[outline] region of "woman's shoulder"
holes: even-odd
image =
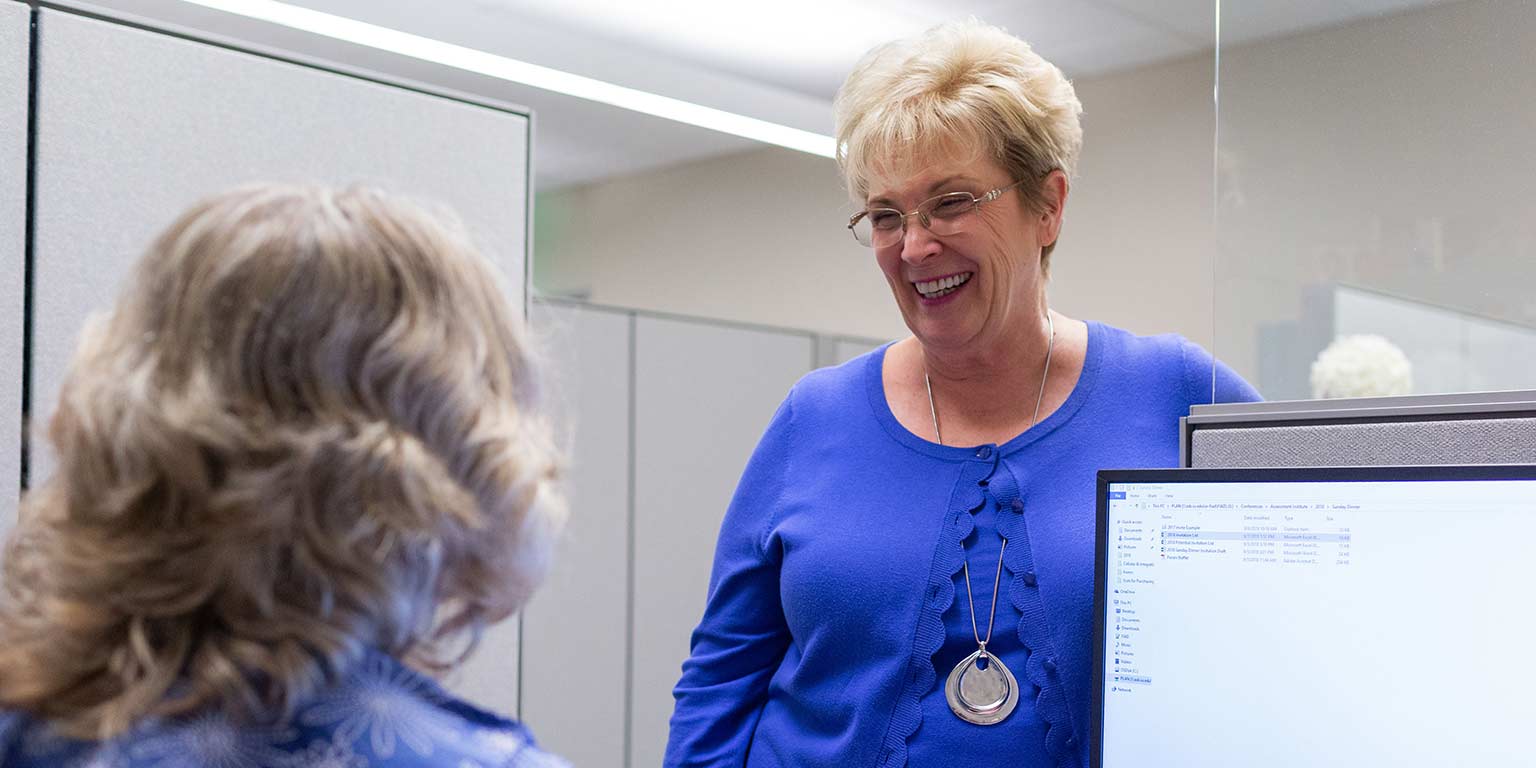
[[[1091,331],[1103,347],[1101,356],[1107,363],[1131,375],[1128,380],[1143,382],[1153,378],[1176,384],[1190,404],[1253,401],[1261,399],[1257,391],[1228,366],[1218,360],[1203,346],[1178,333],[1165,333],[1145,335],[1099,322],[1090,322]]]
[[[793,410],[797,422],[844,418],[849,413],[849,404],[864,402],[868,397],[871,376],[878,378],[879,370],[887,345],[882,345],[838,364],[814,369],[804,375],[794,384],[786,398],[786,405]]]
[[[409,668],[386,654],[371,654],[343,679],[296,710],[284,736],[298,735],[299,741],[349,751],[354,763],[320,761],[314,764],[394,765],[403,757],[408,765],[424,768],[442,766],[469,766],[517,768],[566,768],[566,762],[543,751],[525,725],[450,695],[433,680]]]
[[[523,725],[447,695],[437,684],[387,656],[369,656],[332,685],[327,686],[279,722],[259,725],[239,724],[216,713],[139,724],[121,737],[105,742],[79,741],[58,736],[48,724],[14,713],[0,713],[0,763],[17,768],[83,765],[135,768],[165,766],[245,765],[267,767],[327,765],[367,768],[386,765],[419,768],[570,768],[566,762],[542,750]]]
[[[1193,351],[1205,352],[1202,347],[1181,334],[1175,333],[1144,334],[1098,321],[1088,321],[1091,335],[1106,347],[1106,351],[1121,359],[1161,365],[1181,365],[1186,357]]]

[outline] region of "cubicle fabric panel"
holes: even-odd
[[[1192,468],[1424,465],[1522,463],[1536,463],[1536,418],[1501,418],[1403,421],[1376,423],[1311,424],[1244,427],[1196,428],[1190,436]]]
[[[77,334],[89,313],[108,308],[135,260],[156,233],[196,199],[238,184],[269,180],[337,184],[368,182],[458,211],[471,235],[503,271],[509,298],[521,309],[524,295],[528,118],[521,114],[45,8],[39,21],[34,270],[35,278],[32,414],[37,421],[51,413]],[[474,659],[449,682],[461,693],[494,709],[512,713],[517,703],[517,624],[509,621],[489,631]],[[46,450],[32,449],[32,480],[49,471]]]
[[[578,766],[623,766],[626,754],[629,592],[631,511],[631,389],[633,316],[627,312],[536,302],[530,305],[530,324],[547,351],[549,403],[560,435],[570,449],[565,477],[571,513],[548,579],[523,614],[522,713],[545,746]]]
[[[0,3],[0,330],[0,397],[0,536],[14,523],[20,483],[23,367],[25,264],[25,217],[30,39],[30,8],[15,2]]]
[[[835,336],[816,335],[812,338],[816,351],[816,367],[831,367],[840,365],[879,347],[881,343],[875,340]]]
[[[632,746],[630,767],[661,765],[673,699],[671,693],[688,653],[690,633],[703,613],[716,538],[727,506],[751,452],[793,383],[812,368],[814,351],[811,336],[645,317],[636,320],[635,505]]]
[[[838,339],[833,346],[836,364],[840,364],[877,349],[881,344],[862,340]]]

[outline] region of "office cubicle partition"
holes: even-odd
[[[1536,391],[1491,392],[1195,406],[1182,422],[1181,466],[1198,468],[1493,464],[1536,463]]]
[[[26,417],[36,438],[50,415],[78,333],[89,315],[109,307],[133,263],[155,234],[198,198],[236,185],[266,181],[341,185],[367,182],[457,212],[471,237],[497,263],[512,303],[524,307],[530,192],[527,110],[261,53],[76,10],[2,2],[0,11],[0,264],[14,279],[0,281],[0,312],[17,317],[0,325],[0,405],[5,473],[37,483],[51,471],[46,444],[34,438],[25,454],[15,420],[24,413],[13,391],[28,390]],[[518,701],[518,623],[510,621],[486,634],[479,652],[449,682],[454,689],[495,709],[515,713]],[[28,287],[26,323],[15,310],[23,283]],[[19,55],[31,24],[35,24],[33,56]],[[29,90],[35,103],[31,124],[23,117]],[[3,503],[9,515],[17,485],[9,485]],[[29,233],[22,251],[16,249],[22,231]]]

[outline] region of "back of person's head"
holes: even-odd
[[[449,669],[487,626],[517,611],[540,580],[564,512],[550,430],[539,407],[534,363],[492,269],[459,232],[412,205],[375,190],[260,186],[216,196],[185,212],[151,247],[113,312],[95,319],[82,337],[48,433],[57,455],[57,471],[24,500],[17,528],[6,546],[0,609],[0,704],[50,719],[65,735],[113,737],[142,719],[214,709],[250,718],[281,714],[371,648],[427,669]]]

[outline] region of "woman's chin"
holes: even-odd
[[[940,349],[961,347],[976,336],[976,330],[972,324],[959,321],[959,319],[924,317],[920,315],[915,318],[909,318],[907,325],[917,339],[925,348]]]

